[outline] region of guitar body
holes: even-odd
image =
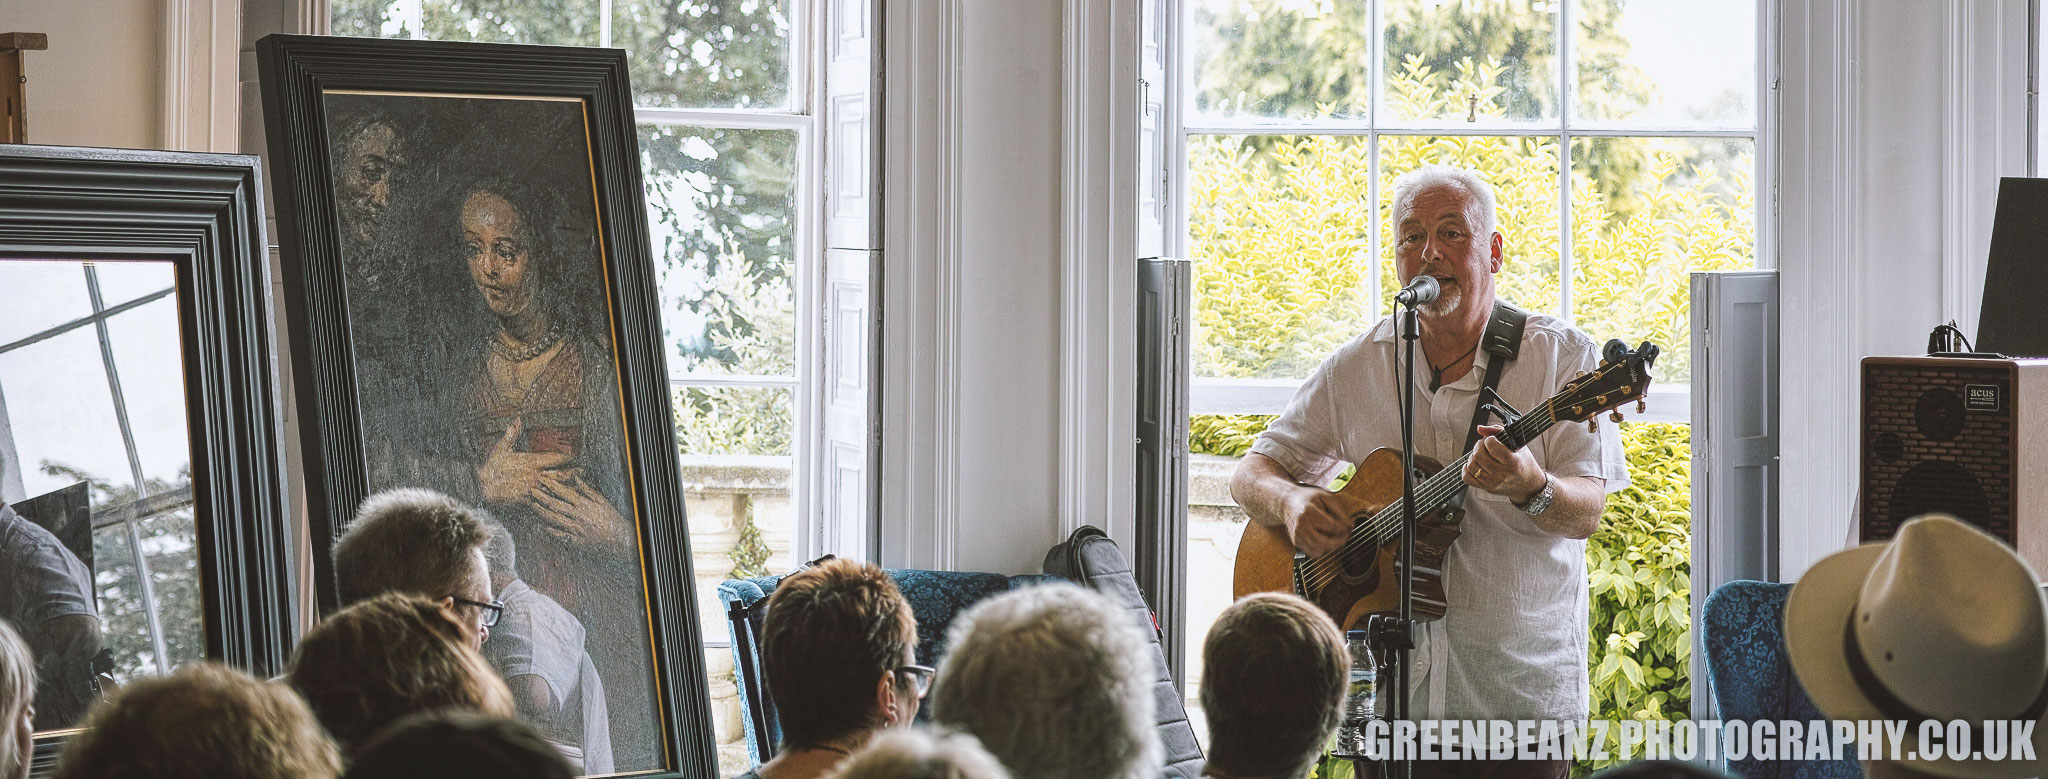
[[[1238,547],[1233,576],[1233,597],[1259,592],[1292,592],[1318,605],[1344,630],[1363,629],[1365,615],[1399,611],[1399,535],[1375,548],[1347,553],[1341,549],[1320,557],[1297,561],[1295,549],[1283,526],[1272,526],[1248,522]],[[1413,616],[1420,622],[1433,621],[1445,615],[1447,605],[1442,582],[1442,561],[1460,532],[1461,512],[1451,507],[1419,516],[1416,536]],[[1380,448],[1358,464],[1354,476],[1336,495],[1344,502],[1354,523],[1363,521],[1402,498],[1401,459],[1398,449]],[[1418,482],[1442,469],[1435,461],[1417,457]]]

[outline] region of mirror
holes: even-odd
[[[98,696],[130,678],[162,674],[205,656],[197,535],[175,265],[168,261],[0,260],[0,289],[10,290],[7,306],[0,306],[0,573],[0,614],[26,639],[39,665],[34,728],[40,732],[73,728]]]

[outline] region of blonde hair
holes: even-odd
[[[333,779],[341,769],[337,752],[304,703],[285,688],[257,680],[240,671],[208,661],[185,666],[169,676],[132,681],[99,703],[84,722],[82,732],[63,750],[58,779],[180,779],[187,776],[227,779]]]
[[[1009,772],[969,733],[936,733],[907,729],[898,729],[878,735],[862,750],[842,764],[834,779],[1010,779]]]
[[[1349,664],[1346,647],[1335,623],[1319,609],[1299,597],[1282,593],[1261,593],[1245,597],[1225,609],[1215,620],[1204,642],[1200,697],[1209,725],[1208,763],[1231,776],[1301,777],[1318,756],[1338,726],[1348,681]]]
[[[412,595],[387,593],[345,608],[310,630],[298,646],[287,678],[347,754],[352,755],[383,727],[409,714],[447,708],[473,710],[497,716],[513,717],[514,708],[508,687],[464,637],[454,615],[434,601]]]
[[[33,656],[22,639],[6,620],[0,618],[0,738],[8,738],[18,719],[32,703],[37,688],[36,671]],[[14,754],[12,749],[0,746],[0,776],[13,776],[15,771],[31,758],[29,754]]]

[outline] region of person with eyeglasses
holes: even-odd
[[[829,774],[880,731],[910,724],[931,684],[934,669],[916,664],[917,627],[909,603],[880,567],[848,560],[827,559],[783,578],[771,596],[763,624],[760,652],[767,689],[777,708],[783,733],[782,751],[772,760],[742,775],[739,779],[811,779]]]
[[[511,533],[495,520],[486,523],[490,534],[484,549],[492,584],[503,603],[490,605],[487,618],[493,639],[482,652],[508,683],[520,717],[556,746],[573,763],[578,775],[609,774],[615,771],[605,687],[587,648],[585,625],[557,601],[529,585],[518,572],[516,545]]]
[[[385,593],[404,593],[437,600],[455,615],[471,648],[481,649],[505,609],[494,597],[484,546],[490,534],[484,512],[441,493],[427,489],[401,488],[382,491],[367,498],[333,549],[336,586],[344,607]]]

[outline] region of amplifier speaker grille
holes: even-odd
[[[1947,512],[2015,545],[2015,446],[2014,373],[2012,363],[2001,361],[1918,360],[1869,361],[1863,365],[1862,447],[1861,472],[1863,510],[1860,523],[1862,541],[1888,540],[1905,520],[1929,512]],[[2000,402],[1965,402],[1969,398],[1987,397]]]

